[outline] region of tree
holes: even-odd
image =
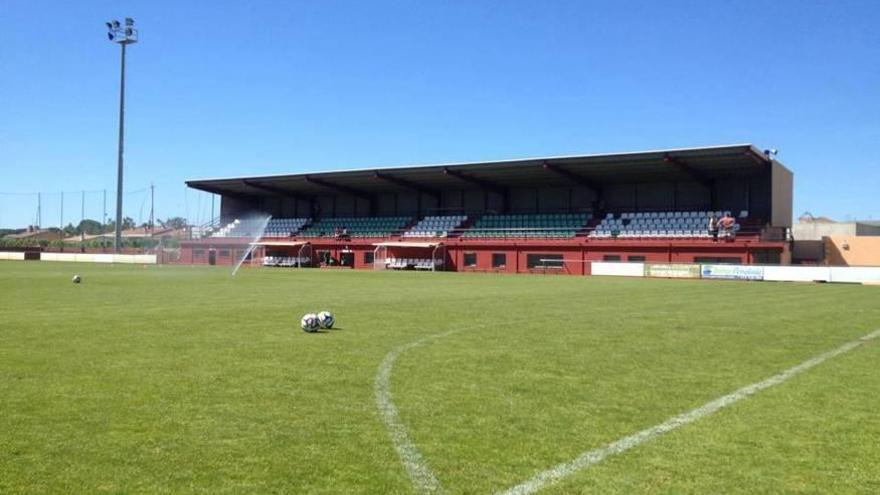
[[[122,230],[133,229],[136,225],[135,221],[130,217],[124,217],[122,226]],[[115,221],[110,220],[104,229],[104,233],[111,233],[115,231]]]
[[[99,221],[88,219],[83,219],[77,227],[76,232],[78,234],[84,233],[87,235],[93,235],[102,233],[103,227]]]
[[[185,228],[187,224],[185,219],[181,217],[170,217],[163,222],[160,219],[159,223],[165,228],[176,229],[180,229]]]

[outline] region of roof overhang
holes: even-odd
[[[294,198],[310,198],[324,194],[353,194],[364,197],[386,192],[422,190],[434,193],[444,189],[487,188],[497,191],[540,184],[563,187],[578,183],[596,188],[617,183],[672,181],[698,181],[704,183],[716,179],[755,175],[769,172],[772,161],[759,149],[750,143],[699,148],[684,148],[622,153],[562,156],[419,166],[408,166],[262,176],[192,180],[185,182],[189,187],[218,194],[246,198],[288,196]]]

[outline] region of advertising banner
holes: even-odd
[[[700,278],[700,265],[692,264],[645,264],[645,277],[680,278]]]
[[[748,280],[763,280],[764,276],[764,267],[760,266],[744,265],[735,265],[716,264],[712,265],[701,265],[701,277],[709,279],[725,279]]]

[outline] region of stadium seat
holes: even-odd
[[[584,212],[575,214],[523,214],[485,215],[476,222],[473,228],[465,232],[462,237],[467,238],[522,238],[563,239],[575,237],[578,230],[582,229],[593,216]]]
[[[612,213],[607,214],[603,220],[589,233],[588,237],[595,238],[602,238],[613,237],[626,239],[631,238],[704,238],[709,236],[707,229],[708,216],[715,213],[719,218],[726,212],[720,211],[713,212],[707,211],[664,211],[662,212],[647,212],[621,213],[619,218]],[[742,210],[740,218],[747,218],[748,212]],[[738,222],[734,227],[734,231],[738,232],[741,227]]]
[[[402,229],[411,221],[411,217],[397,216],[395,217],[349,217],[327,218],[316,221],[301,231],[298,235],[306,238],[335,237],[338,231],[345,230],[350,238],[379,237],[377,238],[388,237]]]
[[[403,237],[410,238],[425,238],[446,237],[452,231],[458,228],[460,224],[467,220],[467,216],[463,215],[457,215],[455,216],[428,216],[414,226],[409,230],[403,233]]]

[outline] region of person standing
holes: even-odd
[[[725,213],[724,217],[720,221],[724,239],[729,241],[733,239],[733,232],[735,220],[730,213]]]
[[[712,213],[709,218],[708,227],[708,233],[713,238],[713,242],[717,242],[718,238],[718,232],[719,224],[718,219],[714,213]]]

